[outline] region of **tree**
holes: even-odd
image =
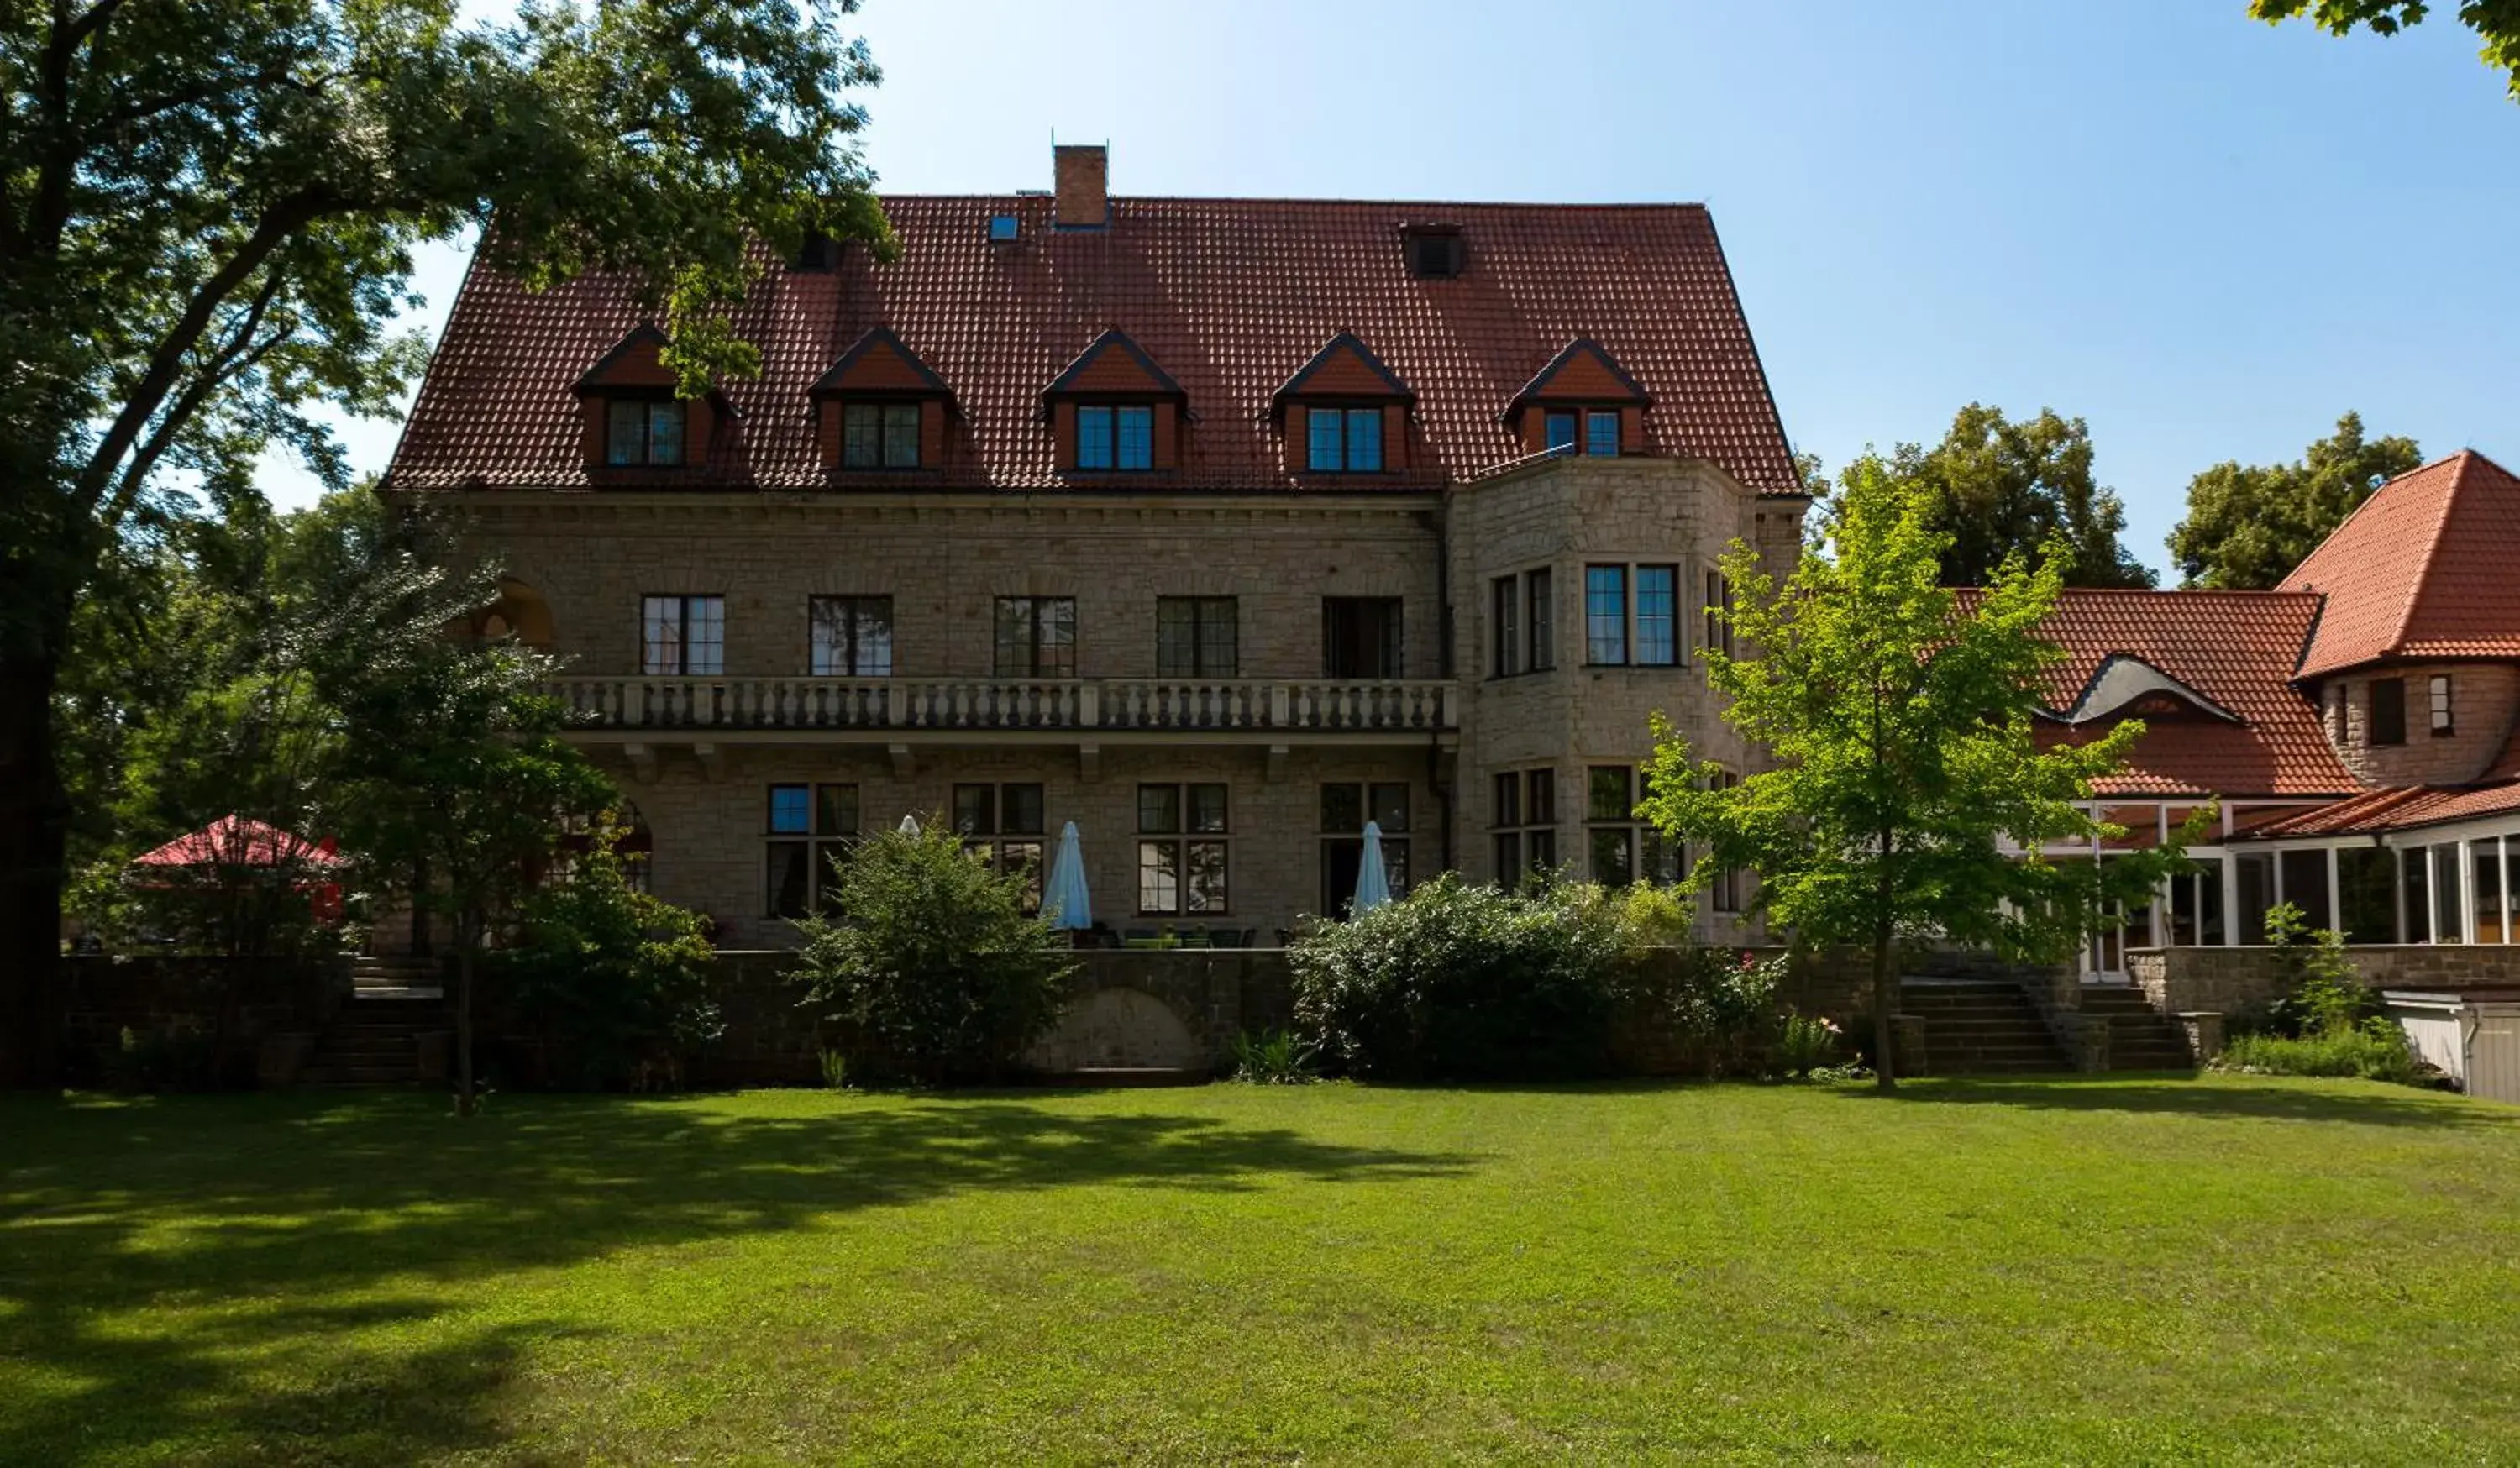
[[[445,919],[451,929],[456,974],[457,1108],[469,1116],[478,1103],[473,1061],[472,1008],[482,950],[519,914],[561,859],[571,830],[594,821],[615,798],[606,778],[559,736],[562,710],[536,690],[552,662],[512,642],[470,646],[439,636],[365,651],[366,668],[338,694],[345,725],[335,774],[348,847],[381,871],[426,873],[410,894],[417,909]]]
[[[2063,545],[2065,585],[2142,588],[2154,584],[2154,575],[2124,549],[2120,539],[2126,523],[2123,503],[2114,491],[2095,484],[2088,424],[2044,408],[2036,418],[2012,422],[1998,408],[1971,402],[1958,413],[1943,441],[1930,450],[1914,444],[1898,445],[1886,466],[1897,477],[1929,493],[1931,526],[1945,538],[1939,573],[1944,586],[1982,585],[2012,555],[2037,557],[2054,542]],[[1824,546],[1835,512],[1833,500],[1824,503],[1816,535]]]
[[[1659,717],[1642,814],[1669,835],[1700,845],[1691,879],[1703,883],[1725,868],[1757,868],[1760,907],[1809,944],[1869,949],[1880,1085],[1895,1084],[1890,1018],[1899,1004],[1895,948],[1928,936],[2038,961],[2062,957],[2111,904],[2145,901],[2181,860],[2176,846],[2092,864],[2042,860],[2044,847],[2081,847],[2109,830],[2079,806],[2143,729],[2133,720],[2092,740],[2040,749],[2031,721],[2049,698],[2045,676],[2064,654],[2037,631],[2059,598],[2068,550],[2056,544],[2036,564],[2009,555],[1967,604],[1938,582],[1951,538],[1934,525],[1939,504],[1931,488],[1868,455],[1842,472],[1827,556],[1804,557],[1780,594],[1750,549],[1737,543],[1723,564],[1737,594],[1729,617],[1745,650],[1738,657],[1708,651],[1708,682],[1726,701],[1725,717],[1753,745],[1771,750],[1775,766],[1727,786]]]
[[[1000,1074],[1056,1023],[1070,971],[1065,936],[1023,910],[1028,881],[1021,873],[998,871],[967,846],[949,822],[935,816],[922,828],[892,828],[859,842],[835,864],[839,887],[836,918],[811,915],[796,924],[802,940],[796,969],[811,1001],[843,1030],[848,1048],[877,1068],[933,1083]]]
[[[2272,24],[2305,15],[2332,35],[2343,36],[2362,26],[2377,34],[2388,37],[2424,21],[2430,9],[2429,0],[2251,0],[2250,15]],[[2458,18],[2486,42],[2478,55],[2489,67],[2505,72],[2512,100],[2520,101],[2520,0],[2460,0]]]
[[[241,495],[266,446],[289,445],[337,484],[344,466],[312,408],[385,414],[423,362],[422,342],[393,333],[416,245],[484,226],[484,261],[539,287],[596,268],[625,273],[671,335],[668,355],[687,394],[758,365],[725,315],[769,249],[793,249],[811,233],[890,245],[854,139],[865,117],[848,93],[878,78],[863,47],[834,29],[855,0],[608,0],[591,8],[528,6],[512,23],[459,25],[453,0],[61,1],[0,19],[0,1087],[36,1081],[51,1067],[60,904],[69,817],[50,721],[81,597],[134,521],[191,485]]]
[[[2187,586],[2220,589],[2270,589],[2275,586],[2382,484],[2422,463],[2415,440],[2396,435],[2367,441],[2359,413],[2341,416],[2332,436],[2311,444],[2302,460],[2291,465],[2244,466],[2230,460],[2198,473],[2189,483],[2187,515],[2172,530],[2168,544]]]

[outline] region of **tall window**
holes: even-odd
[[[849,402],[842,406],[842,466],[849,468],[893,468],[916,467],[921,464],[922,408],[919,403]]]
[[[678,400],[615,400],[608,404],[607,463],[611,466],[677,466],[686,462],[687,404]]]
[[[1620,452],[1620,416],[1616,411],[1589,410],[1585,414],[1585,454],[1589,457],[1617,457]]]
[[[1556,870],[1555,772],[1552,769],[1501,772],[1493,778],[1491,820],[1495,876],[1500,885],[1512,886],[1527,876],[1546,876]]]
[[[1000,597],[995,601],[994,631],[996,675],[1003,678],[1071,678],[1075,676],[1075,601],[1069,598]]]
[[[642,602],[642,672],[652,676],[716,676],[723,673],[724,597],[712,596],[646,596]]]
[[[784,783],[768,787],[765,916],[793,919],[817,911],[828,912],[836,908],[838,884],[833,863],[847,852],[860,827],[859,787],[853,783]]]
[[[886,677],[892,674],[892,599],[888,597],[810,597],[810,672],[816,677]]]
[[[1625,566],[1596,565],[1586,567],[1585,601],[1588,663],[1596,666],[1627,664],[1627,574]]]
[[[1352,903],[1362,867],[1364,828],[1369,820],[1377,825],[1389,887],[1395,899],[1406,894],[1410,870],[1411,790],[1406,782],[1333,782],[1321,785],[1322,912],[1344,915]]]
[[[1238,676],[1238,601],[1230,598],[1159,598],[1157,601],[1157,673],[1163,678],[1233,678]]]
[[[1519,577],[1508,575],[1492,580],[1491,608],[1491,676],[1503,677],[1523,671],[1521,630],[1521,583]]]
[[[1043,890],[1046,823],[1044,786],[1038,783],[957,783],[953,788],[955,828],[968,846],[1001,872],[1022,875],[1026,880],[1026,912],[1038,912]]]
[[[1550,451],[1570,450],[1576,446],[1580,419],[1577,413],[1570,411],[1552,411],[1545,415],[1545,448]]]
[[[1728,578],[1719,571],[1708,571],[1705,577],[1706,607],[1704,637],[1700,646],[1721,651],[1728,656],[1732,655],[1734,647],[1730,614],[1732,606],[1732,590]]]
[[[2445,674],[2431,676],[2429,680],[2430,727],[2431,734],[2436,736],[2449,736],[2454,734],[2454,726],[2452,677]]]
[[[1638,820],[1635,811],[1639,794],[1636,771],[1629,766],[1595,766],[1587,770],[1586,820],[1592,880],[1605,886],[1625,886],[1642,881],[1667,885],[1680,879],[1685,864],[1682,854],[1653,827]]]
[[[1669,666],[1678,663],[1677,603],[1677,566],[1667,565],[1640,565],[1635,568],[1635,661],[1641,665]]]
[[[2407,735],[2406,685],[2403,678],[2373,679],[2368,686],[2368,721],[2371,743],[2375,745],[2397,745],[2405,743]]]
[[[1549,568],[1540,568],[1493,579],[1491,589],[1491,669],[1494,677],[1553,668],[1553,604]]]
[[[1221,783],[1141,784],[1138,789],[1139,873],[1139,912],[1148,915],[1224,915],[1230,909],[1230,826],[1227,786]]]
[[[1088,405],[1077,409],[1077,467],[1088,470],[1144,470],[1153,467],[1153,407],[1142,405],[1110,406]]]
[[[1402,600],[1397,598],[1327,598],[1324,602],[1324,677],[1334,679],[1403,678]]]
[[[1552,669],[1554,665],[1554,607],[1552,572],[1546,567],[1532,570],[1525,574],[1528,655],[1527,666],[1532,672]]]
[[[1382,409],[1376,408],[1313,408],[1307,413],[1308,469],[1315,472],[1378,472],[1383,468]]]

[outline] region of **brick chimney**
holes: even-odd
[[[1055,145],[1055,219],[1058,227],[1069,229],[1103,228],[1108,224],[1107,147],[1101,145]]]

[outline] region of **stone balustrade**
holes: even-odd
[[[1307,732],[1409,733],[1452,730],[1457,723],[1451,683],[1438,680],[1208,680],[897,679],[571,676],[548,681],[544,690],[562,703],[573,728],[608,730],[882,731],[948,730]]]

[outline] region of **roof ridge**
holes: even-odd
[[[1489,208],[1560,212],[1646,209],[1708,212],[1711,206],[1703,200],[1648,200],[1577,201],[1371,197],[1367,196],[1264,196],[1260,195],[1115,194],[1108,196],[1111,202],[1203,203]],[[999,203],[1014,200],[1047,200],[1047,192],[1026,189],[992,192],[936,193],[878,192],[877,200]]]

